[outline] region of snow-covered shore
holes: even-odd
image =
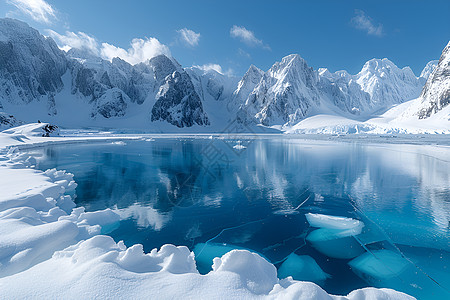
[[[71,196],[76,187],[72,174],[57,170],[39,171],[33,168],[35,159],[23,154],[19,149],[56,143],[89,142],[131,138],[135,140],[138,136],[103,136],[82,137],[75,135],[68,137],[42,137],[45,123],[25,125],[0,133],[0,293],[4,299],[30,298],[37,299],[154,298],[161,299],[185,298],[190,299],[251,299],[255,298],[282,299],[415,299],[402,293],[387,289],[368,288],[355,291],[346,296],[331,296],[315,284],[288,279],[278,280],[275,266],[258,255],[245,250],[234,250],[214,260],[213,271],[201,276],[196,269],[194,254],[185,246],[165,245],[146,254],[140,244],[128,248],[121,242],[117,243],[106,234],[119,220],[119,216],[110,210],[85,213],[83,208],[76,208]]]

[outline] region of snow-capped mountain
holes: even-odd
[[[358,74],[352,75],[345,71],[332,73],[325,69],[314,70],[297,54],[288,55],[265,72],[252,65],[241,79],[198,67],[184,68],[172,57],[160,55],[142,63],[132,65],[119,58],[108,61],[94,55],[88,51],[73,48],[67,52],[60,50],[52,39],[42,36],[39,32],[21,21],[0,18],[0,111],[4,112],[4,127],[22,120],[28,122],[40,120],[59,124],[68,127],[92,127],[133,128],[156,131],[169,131],[179,128],[193,127],[195,131],[219,131],[235,120],[245,125],[262,125],[288,128],[309,117],[321,114],[327,114],[357,120],[367,119],[374,114],[419,96],[423,85],[430,75],[424,94],[423,111],[434,111],[448,102],[446,96],[438,96],[438,89],[448,82],[444,64],[449,61],[442,58],[437,71],[432,73],[437,64],[434,60],[424,68],[420,77],[416,77],[409,67],[401,69],[387,59],[373,59],[367,62]]]
[[[443,51],[437,66],[428,79],[424,87],[421,95],[422,101],[418,114],[420,119],[425,119],[438,112],[450,104],[450,44],[449,42]]]
[[[340,71],[333,73],[323,68],[316,71],[309,67],[304,59],[297,55],[289,55],[273,65],[271,69],[263,74],[260,80],[241,106],[240,111],[244,111],[258,123],[270,126],[275,125],[291,126],[308,117],[319,114],[336,114],[348,117],[363,118],[381,110],[385,110],[392,106],[418,97],[426,80],[425,76],[429,76],[429,71],[433,68],[433,64],[428,64],[421,77],[416,77],[409,67],[401,69],[387,59],[373,59],[367,62],[358,74],[352,75],[345,71]],[[244,85],[241,80],[240,85]]]
[[[235,108],[239,108],[239,106],[245,102],[249,94],[254,90],[256,86],[261,80],[264,74],[264,72],[252,64],[239,82],[238,81],[237,87],[233,93],[232,98],[230,102],[230,107]]]
[[[202,126],[209,124],[208,118],[203,110],[202,101],[195,90],[188,73],[172,58],[160,55],[144,63],[132,65],[118,58],[108,62],[85,51],[73,49],[66,53],[58,48],[52,38],[46,38],[23,22],[11,19],[0,19],[0,108],[20,117],[26,121],[36,121],[36,119],[46,119],[50,116],[64,123],[64,119],[74,119],[75,114],[80,120],[77,126],[83,126],[82,120],[90,119],[92,124],[99,123],[109,125],[100,120],[135,117],[138,113],[141,123],[137,127],[146,128],[153,121],[162,121],[180,127],[189,127],[195,124]]]
[[[445,48],[439,61],[431,61],[424,69],[419,80],[427,80],[419,97],[394,106],[381,115],[375,116],[365,120],[357,120],[348,118],[341,116],[323,114],[310,117],[286,129],[286,133],[306,133],[315,134],[320,133],[335,134],[358,133],[393,134],[404,134],[408,133],[417,134],[450,134],[450,42]],[[325,70],[320,70],[320,75],[328,77],[333,76]],[[408,70],[403,69],[409,74]]]
[[[241,111],[245,111],[248,115],[255,118],[256,122],[267,126],[288,123],[293,123],[302,119],[316,107],[318,106],[320,101],[319,92],[317,88],[318,78],[317,73],[307,65],[306,61],[298,55],[294,54],[285,57],[279,62],[275,63],[268,71],[263,74],[261,79],[247,98],[245,102],[240,108]]]
[[[424,79],[425,80],[427,80],[431,74],[436,68],[438,64],[439,60],[433,60],[427,63],[427,64],[422,71],[420,75],[420,77]]]
[[[363,90],[354,78],[346,71],[338,71],[334,73],[330,73],[328,69],[322,68],[318,70],[320,89],[333,105],[340,109],[341,113],[347,112],[353,116],[357,116],[371,110],[373,107],[371,100],[370,94]]]
[[[150,60],[151,65],[158,61],[158,66],[165,65],[162,69],[165,72],[158,72],[159,70],[155,69],[155,74],[160,74],[156,78],[166,75],[162,81],[163,83],[160,87],[155,99],[156,101],[151,112],[151,121],[164,120],[178,127],[190,127],[195,124],[202,125],[209,125],[209,120],[204,112],[202,103],[187,72],[180,68],[173,70],[171,66],[176,67],[166,56],[160,55]]]
[[[370,95],[372,108],[387,108],[394,104],[398,104],[418,97],[422,89],[424,81],[414,75],[413,71],[408,67],[401,69],[389,60],[385,58],[383,59],[373,59],[366,62],[361,71],[354,77],[357,83],[361,86],[362,90],[366,92]]]
[[[46,38],[23,22],[11,19],[0,19],[0,95],[1,93],[0,107],[4,106],[6,101],[16,104],[24,104],[32,102],[33,100],[48,101],[50,107],[53,105],[53,96],[63,88],[61,77],[65,72],[67,68],[67,61],[65,55],[51,38]]]
[[[72,93],[88,97],[93,104],[91,116],[95,118],[98,114],[105,118],[124,117],[129,106],[141,105],[145,102],[154,102],[153,106],[148,113],[150,121],[165,121],[178,127],[189,127],[195,124],[202,125],[208,125],[209,121],[203,110],[202,103],[186,71],[173,58],[169,58],[164,55],[156,56],[145,63],[141,63],[133,66],[117,57],[110,62],[84,53],[71,52],[67,53],[74,59],[71,66],[72,78]]]

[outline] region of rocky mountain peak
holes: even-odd
[[[420,119],[425,119],[438,112],[450,104],[450,41],[443,51],[435,70],[430,75],[422,91],[421,97],[423,98],[421,106],[418,113],[417,113]]]
[[[196,92],[189,76],[184,70],[180,71],[175,70],[172,74],[168,74],[165,79],[165,83],[160,88],[156,96],[156,101],[151,112],[151,121],[166,121],[169,123],[178,127],[190,127],[195,124],[202,125],[209,125],[209,121],[207,115],[203,110],[203,106],[200,98]]]
[[[5,100],[16,103],[28,103],[34,100],[60,91],[63,87],[63,83],[61,77],[65,72],[67,68],[67,61],[64,52],[59,49],[54,41],[50,38],[45,38],[36,30],[30,27],[26,23],[13,19],[5,18],[0,20],[0,77],[4,83],[0,85],[0,93]]]
[[[152,58],[148,61],[148,65],[153,69],[154,74],[157,81],[162,81],[169,75],[176,71],[181,69],[181,66],[175,61],[171,59],[165,55],[161,54]]]
[[[436,68],[439,62],[439,60],[433,60],[429,62],[428,62],[422,71],[420,75],[420,77],[425,79],[426,81],[429,77],[433,72]]]

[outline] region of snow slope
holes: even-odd
[[[220,298],[237,299],[415,299],[402,293],[387,289],[367,288],[355,291],[344,297],[329,295],[318,286],[312,283],[296,281],[290,278],[279,280],[275,267],[257,254],[244,250],[234,250],[214,260],[213,271],[201,276],[196,269],[195,256],[187,247],[168,245],[144,254],[142,245],[135,245],[127,248],[122,242],[117,243],[110,237],[105,235],[119,220],[119,216],[111,210],[84,212],[83,207],[75,208],[71,196],[76,186],[72,174],[53,169],[43,172],[35,170],[32,166],[35,162],[34,158],[22,154],[18,149],[51,143],[92,142],[115,138],[101,137],[85,138],[42,137],[46,123],[24,125],[0,133],[0,179],[2,192],[0,196],[0,293],[4,299],[24,298],[31,299],[43,299],[146,298],[169,299],[177,298],[202,299]],[[115,137],[123,140],[128,137]]]
[[[291,127],[285,129],[285,133],[292,134],[356,134],[360,133],[367,134],[450,134],[450,109],[448,106],[427,119],[419,119],[416,114],[412,114],[412,112],[416,113],[422,104],[422,99],[418,98],[396,106],[389,110],[385,113],[377,117],[371,118],[365,121],[360,121],[337,115],[327,115],[325,114],[317,115],[307,118]]]

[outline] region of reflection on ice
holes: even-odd
[[[136,222],[138,226],[144,228],[151,227],[154,231],[159,231],[169,222],[171,218],[171,214],[169,213],[162,214],[157,210],[151,207],[134,204],[126,208],[113,210],[123,219],[133,218]]]
[[[39,169],[55,168],[65,169],[74,174],[78,185],[76,202],[90,212],[110,208],[121,216],[120,227],[110,234],[118,241],[123,239],[126,245],[142,242],[145,252],[167,243],[188,246],[195,251],[198,269],[204,273],[209,271],[214,257],[219,257],[232,249],[248,249],[261,254],[278,267],[280,277],[293,276],[298,279],[315,281],[332,294],[345,294],[354,289],[371,285],[394,288],[424,299],[450,299],[447,286],[450,286],[450,228],[450,147],[326,142],[295,139],[258,139],[242,142],[246,149],[233,149],[238,139],[214,138],[210,139],[159,138],[154,142],[130,141],[123,146],[109,144],[66,147],[54,146],[38,150]],[[390,269],[384,268],[384,264],[393,265]]]
[[[292,252],[287,258],[281,265],[278,270],[278,277],[281,279],[286,277],[291,276],[296,280],[305,281],[310,281],[314,282],[318,284],[322,284],[326,279],[331,277],[330,275],[324,272],[313,258],[307,255],[303,255],[299,256]]]

